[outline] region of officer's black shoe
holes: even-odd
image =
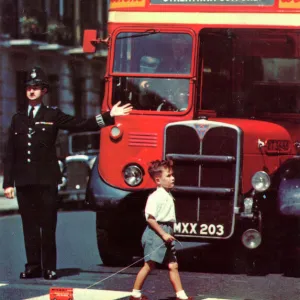
[[[56,280],[58,278],[57,275],[56,271],[52,270],[45,270],[44,273],[44,279],[49,280]]]
[[[34,269],[27,269],[23,272],[20,273],[20,279],[25,279],[36,278],[41,277],[42,273],[41,269],[36,268]]]

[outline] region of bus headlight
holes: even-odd
[[[255,190],[259,192],[262,192],[266,190],[270,187],[270,183],[271,184],[269,175],[266,172],[262,171],[257,171],[253,176],[251,180],[252,185]]]
[[[132,186],[132,187],[137,186],[142,182],[143,178],[143,174],[144,174],[143,170],[140,166],[131,164],[132,165],[128,165],[124,168],[123,173],[124,179],[127,185]]]

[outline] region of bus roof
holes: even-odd
[[[110,7],[108,21],[110,24],[115,23],[121,23],[129,25],[134,24],[153,25],[157,24],[176,25],[193,24],[217,26],[247,26],[270,27],[286,27],[295,29],[300,28],[300,0],[110,0]]]

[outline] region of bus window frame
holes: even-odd
[[[130,32],[143,33],[149,30],[149,26],[143,25],[139,27],[127,26],[121,27],[113,31],[111,35],[110,59],[109,63],[108,70],[110,76],[116,75],[117,76],[137,74],[136,76],[145,77],[166,77],[167,74],[169,78],[170,77],[178,77],[183,78],[181,77],[189,78],[194,75],[195,69],[195,64],[192,64],[195,58],[196,44],[196,40],[197,36],[195,31],[193,29],[189,29],[180,27],[176,27],[175,30],[170,24],[170,27],[165,25],[159,28],[155,27],[150,29],[156,30],[158,34],[159,33],[166,33],[189,34],[192,38],[191,67],[190,74],[183,74],[161,73],[157,74],[153,73],[137,73],[117,72],[113,72],[113,68],[115,57],[116,44],[117,36],[121,33]],[[152,75],[155,74],[155,76]]]
[[[189,79],[189,93],[188,106],[186,110],[181,112],[179,111],[159,111],[133,110],[132,114],[155,115],[173,115],[180,116],[188,114],[193,108],[195,99],[194,90],[195,92],[197,66],[199,57],[197,57],[198,50],[197,41],[197,34],[193,29],[189,28],[175,27],[170,25],[168,26],[155,27],[149,28],[155,30],[159,33],[167,33],[188,34],[192,37],[191,52],[191,68],[190,73],[186,74],[158,73],[160,74],[150,73],[140,73],[118,72],[114,72],[113,70],[115,58],[116,40],[118,35],[121,33],[131,32],[142,33],[148,30],[149,26],[142,25],[138,27],[128,26],[121,27],[113,31],[111,35],[111,45],[109,50],[108,69],[108,106],[112,107],[113,81],[113,77],[128,77],[137,78],[141,77],[146,78],[159,78],[182,79]]]

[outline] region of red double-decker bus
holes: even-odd
[[[92,172],[87,193],[87,199],[97,212],[97,235],[100,254],[104,264],[114,264],[124,261],[140,253],[140,237],[145,225],[143,211],[148,194],[155,187],[147,172],[148,162],[156,159],[171,158],[175,164],[175,187],[173,192],[176,200],[177,222],[173,227],[178,240],[218,242],[235,241],[235,247],[241,245],[252,251],[265,250],[282,235],[292,237],[300,211],[300,163],[298,152],[300,145],[300,1],[293,0],[111,0],[109,14],[109,35],[105,42],[108,47],[105,93],[102,110],[106,110],[119,101],[132,104],[134,109],[129,116],[116,118],[116,125],[102,129],[99,158]],[[84,37],[84,51],[93,52],[100,41],[96,35],[96,30],[87,30]]]

